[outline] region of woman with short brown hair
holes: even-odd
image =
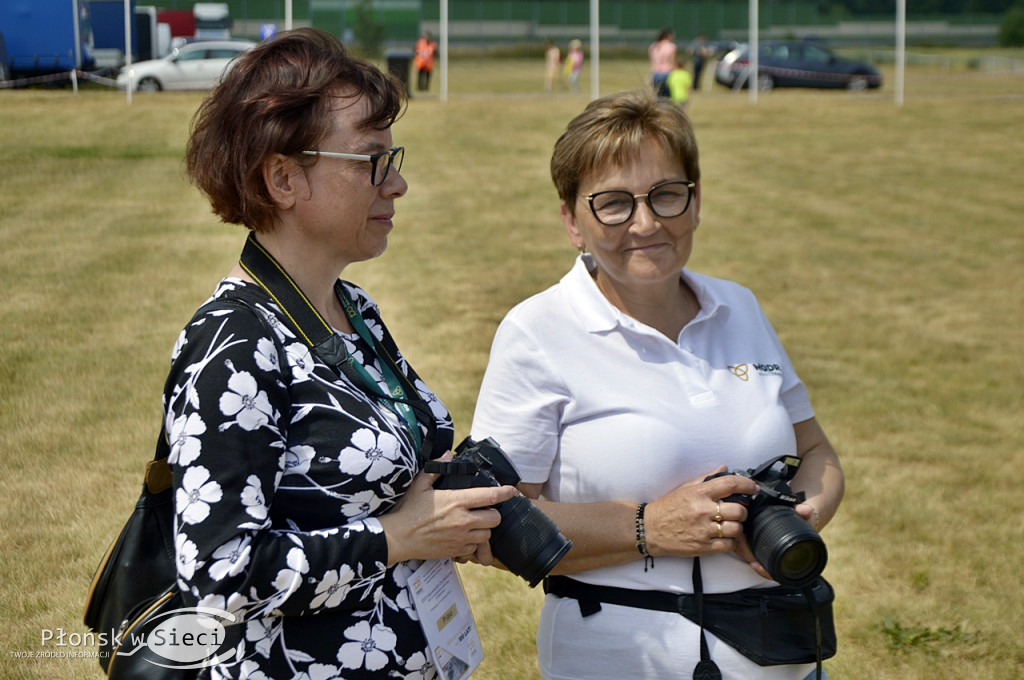
[[[434,491],[435,476],[422,473],[425,461],[447,454],[454,433],[448,412],[398,350],[369,294],[339,277],[348,265],[382,255],[394,225],[395,203],[409,188],[400,172],[405,149],[394,146],[391,127],[406,105],[401,86],[370,64],[349,56],[336,38],[311,28],[281,34],[245,53],[197,111],[185,162],[191,179],[207,195],[217,217],[250,230],[240,260],[186,326],[175,347],[163,398],[175,495],[178,584],[196,606],[222,610],[233,617],[209,674],[215,678],[326,678],[437,677],[409,591],[410,561],[470,556],[490,563],[489,536],[501,517],[492,506],[513,496],[512,487]]]

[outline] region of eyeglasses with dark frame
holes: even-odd
[[[652,186],[647,193],[635,195],[623,190],[612,190],[593,193],[585,196],[596,219],[605,226],[617,226],[627,223],[633,216],[636,209],[636,200],[641,198],[645,199],[652,212],[658,217],[671,218],[680,216],[687,211],[691,203],[696,183],[691,181],[669,181]]]
[[[321,151],[304,150],[302,154],[317,156],[362,161],[367,161],[371,163],[371,184],[375,187],[380,186],[386,179],[393,165],[400,173],[404,157],[404,147],[392,147],[391,149],[371,155]],[[387,164],[381,164],[380,160],[387,156]]]

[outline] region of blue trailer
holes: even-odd
[[[88,0],[0,0],[0,33],[7,56],[0,55],[4,62],[0,70],[12,78],[27,77],[69,71],[73,69],[88,70],[94,68],[93,38]]]
[[[124,63],[125,47],[125,0],[89,0],[94,46],[94,54],[97,67],[119,67]],[[133,61],[139,61],[136,30],[132,30],[132,49]],[[135,0],[129,0],[130,17],[135,15]],[[151,59],[152,55],[146,55],[143,59]]]

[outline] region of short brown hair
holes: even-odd
[[[241,224],[256,231],[270,231],[276,223],[276,208],[267,191],[262,176],[262,164],[274,152],[296,157],[298,163],[311,166],[318,159],[301,155],[302,150],[315,149],[330,132],[331,120],[329,113],[337,97],[368,99],[371,111],[361,126],[368,129],[387,129],[401,116],[407,102],[405,90],[394,78],[367,62],[351,56],[334,36],[317,29],[305,28],[284,32],[244,53],[202,104],[194,116],[185,156],[186,172],[192,183],[208,197],[214,213],[227,223]]]
[[[594,171],[612,164],[621,164],[639,155],[643,142],[653,139],[678,157],[689,180],[698,182],[700,178],[699,157],[695,133],[689,119],[680,107],[669,99],[659,98],[647,89],[620,93],[592,101],[581,114],[575,117],[555,144],[550,166],[553,181],[561,199],[574,215],[578,187],[585,176]]]

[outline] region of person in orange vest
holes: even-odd
[[[417,73],[418,91],[427,91],[429,87],[430,76],[434,66],[434,57],[438,46],[436,42],[432,40],[430,31],[424,31],[421,37],[417,42],[415,47],[414,66]]]

